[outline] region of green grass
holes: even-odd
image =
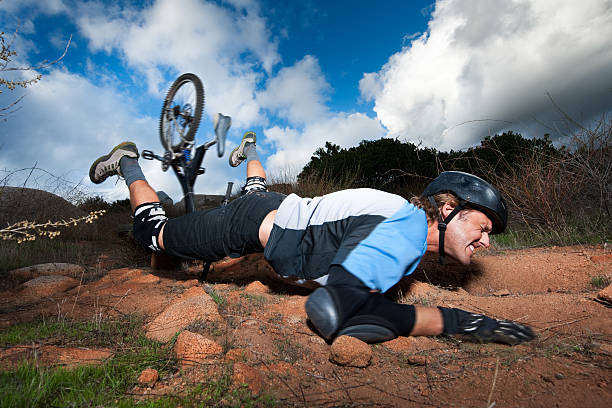
[[[600,222],[593,219],[584,219],[575,220],[562,229],[549,229],[541,227],[517,227],[509,226],[505,233],[492,236],[491,240],[495,247],[499,249],[520,249],[530,247],[563,246],[572,245],[596,245],[612,241],[612,223],[607,220]]]
[[[226,300],[222,295],[218,293],[211,287],[208,287],[206,291],[211,297],[219,307],[224,307],[226,304]]]
[[[591,278],[590,282],[593,287],[597,289],[601,289],[607,287],[611,283],[609,277],[601,275],[597,276],[595,276]]]
[[[81,321],[77,320],[49,319],[19,324],[0,331],[0,346],[5,346],[28,343],[44,340],[53,337],[61,338],[65,344],[99,346],[119,346],[138,342],[142,334],[142,326],[144,322],[144,317],[136,315],[129,315],[119,319],[108,319],[97,322],[92,320]]]
[[[36,240],[19,244],[15,242],[11,241],[0,240],[0,273],[23,267],[42,263],[57,262],[65,262],[79,264],[85,264],[89,258],[95,257],[98,251],[94,242],[79,243],[55,239],[38,238]]]
[[[49,320],[22,324],[0,331],[0,344],[4,347],[17,344],[27,344],[52,339],[53,343],[68,346],[108,347],[114,351],[115,355],[100,366],[86,366],[69,369],[61,367],[37,367],[31,362],[24,361],[16,368],[0,372],[0,407],[47,407],[52,406],[89,407],[93,406],[148,407],[243,406],[275,406],[273,398],[266,394],[256,397],[245,387],[232,387],[231,366],[223,366],[222,374],[203,383],[187,385],[180,394],[160,397],[147,397],[141,400],[130,395],[130,390],[137,385],[137,378],[144,368],[157,368],[161,378],[178,373],[178,366],[172,350],[174,342],[164,344],[144,338],[143,318],[138,316],[127,316],[121,319],[98,322],[86,321],[67,321]]]
[[[247,293],[242,293],[241,292],[240,297],[245,299],[249,301],[256,309],[260,309],[267,303],[267,299],[264,296],[255,294]]]

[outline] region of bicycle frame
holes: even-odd
[[[205,173],[205,169],[201,165],[207,150],[218,142],[216,138],[208,142],[197,147],[192,159],[188,163],[184,154],[179,154],[176,158],[171,158],[167,153],[163,157],[159,156],[148,150],[143,150],[142,155],[144,159],[150,160],[155,159],[161,161],[163,166],[167,166],[172,168],[180,183],[184,196],[185,209],[187,213],[195,211],[194,194],[193,189],[197,176]]]

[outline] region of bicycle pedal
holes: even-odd
[[[204,174],[205,172],[205,168],[201,167],[197,170],[197,174],[200,175]]]
[[[143,150],[141,155],[143,159],[149,160],[153,160],[155,158],[155,154],[152,151],[148,150]]]

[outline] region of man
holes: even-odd
[[[497,190],[485,181],[470,174],[458,172],[444,172],[428,186],[421,197],[414,198],[409,202],[396,195],[371,189],[345,190],[310,199],[267,191],[265,172],[257,156],[254,132],[247,132],[239,146],[233,150],[229,158],[231,167],[247,160],[247,179],[242,196],[223,207],[190,213],[173,219],[167,219],[155,192],[147,182],[138,163],[138,150],[132,142],[121,143],[108,154],[97,159],[90,168],[90,180],[98,184],[117,173],[125,178],[134,212],[134,238],[147,248],[184,258],[217,261],[227,256],[236,257],[260,251],[279,275],[317,281],[323,285],[311,294],[306,304],[307,317],[328,342],[339,335],[348,335],[370,342],[380,342],[407,335],[468,335],[479,341],[492,341],[513,345],[535,338],[531,328],[515,322],[495,319],[459,309],[398,304],[386,299],[382,294],[405,276],[413,272],[426,251],[439,253],[441,263],[446,255],[468,265],[476,247],[489,247],[489,235],[502,232],[506,227],[507,213],[505,202]]]

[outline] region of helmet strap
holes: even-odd
[[[442,217],[442,214],[433,196],[429,196],[428,198],[430,202],[438,211],[438,225],[437,229],[439,230],[439,263],[444,264],[445,251],[444,248],[444,241],[445,233],[448,224],[461,209],[462,209],[465,204],[461,203],[456,207],[455,207],[451,213],[445,218]]]

